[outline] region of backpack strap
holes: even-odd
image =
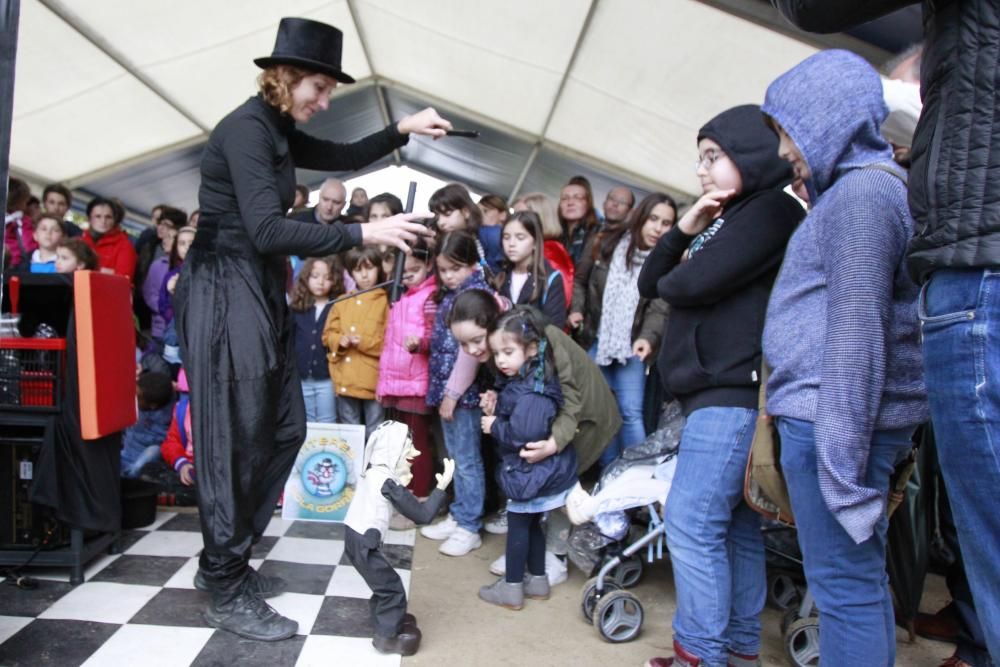
[[[548,293],[554,281],[557,276],[561,276],[561,272],[558,270],[553,270],[549,275],[546,282],[546,288],[544,292],[543,292],[541,304],[544,306],[546,302]]]

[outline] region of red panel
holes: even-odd
[[[74,274],[74,287],[81,426],[82,437],[86,440],[101,437],[124,429],[136,422],[135,333],[131,304],[131,285],[127,277],[88,271],[79,271]]]

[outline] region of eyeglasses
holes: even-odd
[[[704,166],[708,170],[720,159],[727,157],[725,153],[711,149],[700,156],[700,158],[696,161],[694,166],[696,171]]]
[[[560,201],[586,201],[586,194],[565,194],[560,196]]]
[[[617,204],[626,207],[630,207],[631,203],[629,201],[615,198],[611,197],[607,197],[605,201]]]

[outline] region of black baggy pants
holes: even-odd
[[[201,229],[187,257],[176,292],[178,334],[189,385],[199,509],[204,543],[199,565],[212,587],[214,602],[222,605],[238,595],[248,574],[251,550],[266,528],[305,437],[306,425],[304,403],[295,361],[292,320],[285,301],[283,259],[260,257],[242,243],[227,243],[226,233],[203,235]]]
[[[381,537],[375,528],[369,529],[364,536],[345,525],[345,552],[351,562],[371,589],[373,593],[369,601],[372,618],[374,622],[376,636],[393,637],[400,633],[407,606],[405,590],[399,576],[385,558],[380,549]]]

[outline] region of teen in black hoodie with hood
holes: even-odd
[[[770,291],[779,269],[788,239],[805,213],[801,205],[780,189],[792,181],[789,165],[777,157],[778,140],[764,122],[759,106],[747,104],[724,111],[699,130],[697,172],[704,194],[651,251],[638,280],[642,297],[664,299],[672,308],[661,346],[659,368],[667,390],[679,399],[688,418],[682,438],[677,470],[664,512],[678,598],[674,623],[674,666],[756,665],[760,642],[759,616],[765,600],[765,560],[758,516],[742,500],[744,472],[756,420],[761,362],[761,337]]]

